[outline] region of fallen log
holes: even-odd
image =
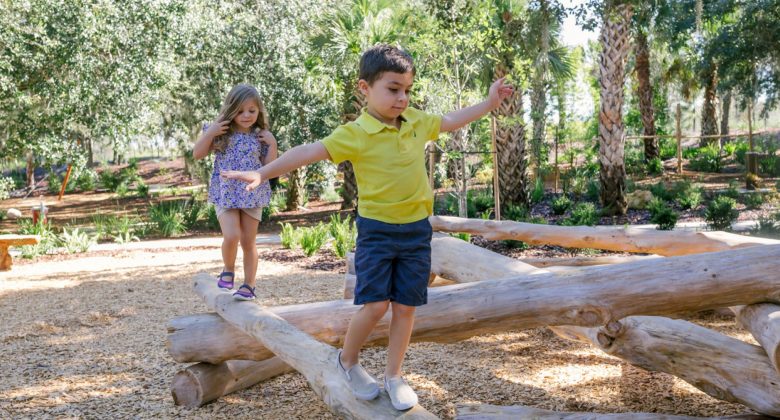
[[[431,272],[441,277],[461,283],[480,281],[487,279],[500,279],[514,275],[543,273],[545,271],[515,259],[504,256],[456,238],[441,234],[435,234],[431,242]],[[509,270],[512,274],[507,274]]]
[[[169,353],[175,361],[182,363],[195,362],[204,362],[212,364],[218,364],[231,360],[250,360],[261,361],[269,358],[274,355],[264,347],[259,345],[255,338],[227,322],[217,314],[211,313],[205,313],[176,317],[169,321],[167,328],[168,334],[165,345]],[[207,352],[200,350],[208,348]]]
[[[756,340],[763,348],[768,356],[770,361],[776,372],[780,372],[780,305],[764,303],[745,306],[731,307],[732,311],[735,313],[738,323],[750,332]]]
[[[780,254],[780,244],[730,251],[589,268],[587,272],[563,276],[540,274],[431,288],[427,305],[418,308],[413,335],[414,341],[454,342],[480,334],[553,325],[602,326],[613,320],[633,315],[666,315],[763,302],[780,302],[780,279],[775,275]],[[341,345],[349,321],[358,308],[348,300],[334,301],[276,307],[268,310],[322,341],[334,345]],[[390,315],[382,319],[367,340],[368,345],[386,344]],[[734,266],[749,266],[751,270],[734,270]],[[208,279],[208,275],[200,274],[197,279]]]
[[[748,414],[723,417],[696,417],[669,415],[652,413],[618,413],[606,414],[586,412],[563,412],[547,410],[524,406],[499,406],[483,404],[457,404],[456,409],[456,419],[462,420],[481,419],[504,419],[508,420],[523,419],[546,420],[644,420],[701,420],[705,419],[712,420],[761,420],[770,418],[765,416]]]
[[[647,230],[628,227],[608,228],[601,228],[582,226],[566,226],[544,225],[507,221],[498,221],[440,216],[431,216],[429,219],[435,231],[446,232],[462,232],[481,236],[489,240],[500,240],[509,239],[518,240],[534,245],[555,245],[573,248],[590,248],[639,253],[655,254],[665,256],[677,256],[738,249],[758,245],[780,244],[777,240],[745,236],[723,232],[696,232]]]
[[[276,357],[261,361],[233,360],[218,364],[200,363],[188,367],[176,373],[172,382],[171,391],[175,404],[191,408],[199,407],[228,394],[245,389],[261,382],[292,370],[293,369]]]
[[[195,282],[194,289],[210,309],[214,310],[227,321],[248,334],[254,337],[286,363],[302,374],[307,380],[312,389],[334,413],[348,419],[378,418],[382,419],[399,418],[412,418],[429,419],[437,418],[419,405],[405,412],[400,412],[392,407],[388,396],[384,392],[375,401],[364,401],[356,399],[340,372],[336,368],[337,349],[318,341],[293,326],[277,315],[251,302],[241,302],[234,300],[231,294],[220,291],[209,275],[202,273]]]
[[[633,316],[609,324],[601,328],[558,327],[555,332],[582,341],[589,341],[608,354],[616,356],[644,369],[669,373],[682,379],[711,396],[723,400],[742,404],[760,413],[780,417],[780,374],[775,370],[761,347],[749,344],[686,321],[647,316]]]
[[[656,258],[661,258],[661,255],[651,255],[641,256],[637,255],[625,256],[616,256],[609,255],[605,256],[585,256],[566,258],[521,258],[520,261],[538,268],[545,268],[562,266],[565,267],[584,267],[600,265],[609,265],[618,264],[641,261]]]

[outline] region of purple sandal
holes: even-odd
[[[235,277],[233,272],[222,272],[218,277],[218,284],[217,282],[218,288],[223,290],[228,291],[232,290],[234,285],[234,277]],[[229,277],[230,281],[223,280],[223,277]]]
[[[239,300],[246,301],[250,301],[255,299],[256,297],[254,292],[256,288],[252,288],[246,284],[242,284],[233,295],[234,299]]]

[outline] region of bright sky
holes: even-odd
[[[586,45],[588,41],[598,39],[598,33],[591,31],[585,31],[577,25],[575,16],[570,15],[565,18],[563,25],[562,38],[564,44],[570,46],[582,46]],[[562,2],[568,9],[579,5],[585,2],[585,0],[566,0]]]

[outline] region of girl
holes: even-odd
[[[209,187],[209,201],[215,205],[218,218],[223,235],[222,254],[224,265],[223,271],[218,277],[218,287],[224,290],[232,290],[234,285],[234,270],[239,242],[243,251],[244,282],[233,295],[238,300],[254,300],[258,258],[256,246],[256,234],[263,207],[270,203],[271,190],[268,181],[255,190],[247,192],[242,181],[220,178],[220,172],[226,170],[256,171],[277,158],[277,141],[268,130],[267,113],[259,94],[254,87],[240,83],[228,93],[217,120],[213,123],[204,126],[203,132],[193,148],[193,156],[196,160],[206,157],[211,151],[215,152],[214,168]]]

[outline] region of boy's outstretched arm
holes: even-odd
[[[287,173],[300,167],[322,160],[331,159],[330,155],[327,150],[321,142],[314,143],[297,146],[289,150],[280,157],[267,165],[262,167],[259,171],[223,171],[219,174],[224,178],[240,180],[249,183],[246,188],[248,192],[259,186],[263,180],[271,179]]]
[[[497,108],[498,108],[502,101],[513,94],[514,89],[511,85],[505,84],[505,78],[503,77],[494,82],[491,86],[489,90],[488,98],[482,102],[475,105],[451,112],[443,116],[440,128],[440,132],[445,132],[454,131],[478,119]]]

